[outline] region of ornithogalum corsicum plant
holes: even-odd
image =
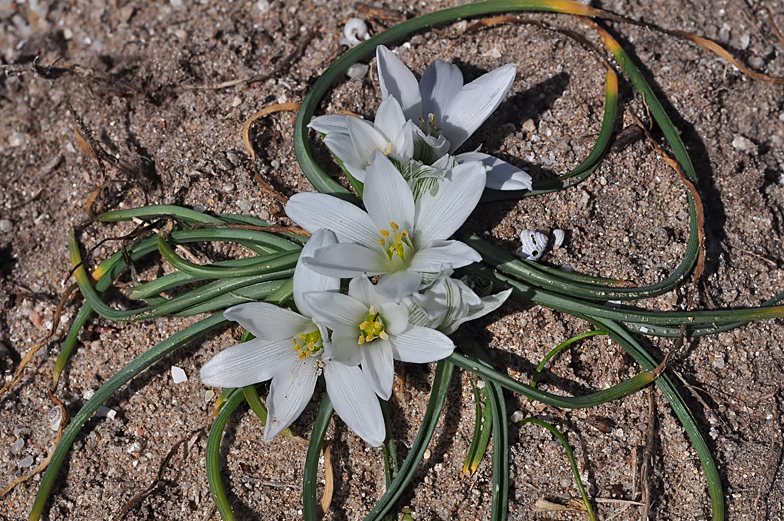
[[[700,457],[710,489],[714,520],[723,519],[723,496],[716,466],[687,406],[659,365],[640,345],[635,335],[696,337],[730,329],[753,320],[783,316],[780,294],[757,309],[722,311],[656,312],[602,305],[607,301],[635,300],[671,291],[699,265],[703,222],[694,169],[677,132],[649,85],[617,42],[601,28],[583,18],[599,34],[638,92],[667,140],[686,187],[690,228],[684,259],[668,278],[647,287],[628,287],[606,279],[565,272],[539,263],[547,245],[546,236],[534,231],[523,232],[522,259],[469,233],[454,237],[483,198],[526,197],[568,188],[591,174],[606,155],[617,114],[617,73],[607,64],[604,118],[595,146],[581,164],[560,176],[535,181],[521,168],[481,150],[460,150],[503,102],[514,83],[518,68],[507,63],[466,84],[458,66],[438,59],[417,76],[386,46],[418,30],[453,20],[506,11],[539,10],[621,20],[618,16],[569,0],[521,0],[517,2],[483,2],[440,11],[409,20],[356,46],[317,78],[300,109],[294,131],[295,150],[304,174],[319,193],[295,193],[284,208],[291,221],[312,235],[308,238],[248,216],[209,214],[175,206],[157,206],[104,213],[98,221],[172,219],[172,228],[138,241],[88,273],[73,235],[69,243],[75,278],[86,301],[62,347],[55,371],[58,376],[93,310],[110,320],[141,320],[167,315],[213,314],[165,340],[118,372],[85,404],[66,429],[43,479],[29,519],[39,519],[66,453],[82,427],[101,404],[136,375],[195,337],[237,321],[248,333],[244,341],[217,354],[200,369],[204,385],[225,388],[207,445],[207,472],[214,501],[224,520],[234,519],[220,476],[220,439],[230,415],[244,400],[265,423],[264,439],[271,442],[288,426],[308,428],[295,422],[320,390],[318,380],[323,375],[326,388],[312,429],[304,471],[303,514],[308,521],[317,520],[316,487],[322,445],[334,410],[346,425],[371,447],[384,446],[388,468],[388,489],[367,518],[380,521],[392,514],[423,457],[443,409],[454,367],[463,368],[487,385],[477,385],[477,428],[465,468],[475,469],[493,435],[493,521],[506,519],[509,469],[504,389],[559,407],[591,407],[628,394],[655,381],[683,424]],[[556,347],[539,367],[575,339],[598,334],[608,335],[644,368],[640,375],[588,396],[555,396],[510,377],[505,367],[492,367],[480,346],[456,346],[454,332],[464,323],[494,311],[512,297],[582,318],[595,328]],[[394,419],[386,417],[384,402],[392,396],[395,362],[436,363],[431,398],[418,434],[401,466],[394,459]],[[347,115],[314,115],[326,93],[356,61],[375,55],[382,99],[372,122]],[[176,271],[131,289],[130,298],[149,301],[142,309],[117,310],[102,301],[102,295],[131,264],[157,250]],[[202,241],[231,241],[252,250],[251,257],[200,265],[179,257],[172,245]],[[310,139],[322,139],[350,179],[355,194],[329,177],[315,162],[310,152]],[[592,505],[575,471],[589,516]],[[196,286],[171,298],[168,291],[188,285]],[[268,387],[265,406],[257,394]]]

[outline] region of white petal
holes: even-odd
[[[308,403],[313,394],[318,374],[313,360],[305,358],[288,367],[283,368],[273,379],[267,400],[268,416],[264,434],[265,441],[270,441],[280,432],[291,424],[294,420],[298,418]]]
[[[459,163],[471,161],[481,161],[485,167],[490,168],[487,174],[487,180],[486,187],[497,190],[516,190],[531,189],[532,178],[527,172],[498,158],[483,153],[475,152],[470,152],[457,155],[456,158]]]
[[[436,60],[428,66],[423,75],[419,86],[422,99],[422,115],[427,122],[430,112],[436,116],[436,125],[440,122],[447,107],[451,101],[463,89],[463,75],[457,66],[441,60]]]
[[[486,74],[466,85],[450,102],[440,123],[443,133],[451,143],[450,153],[460,147],[479,127],[499,105],[506,95],[514,80],[516,72],[516,67],[510,64],[499,68]]]
[[[369,248],[363,245],[348,243],[340,243],[320,249],[315,256],[303,258],[304,265],[317,272],[327,276],[343,278],[353,278],[365,273],[372,275],[384,273],[387,267],[385,254],[377,248]]]
[[[444,334],[435,330],[416,326],[412,326],[409,330],[393,338],[392,343],[394,358],[405,362],[420,363],[425,363],[443,359],[451,355],[455,347],[452,341]]]
[[[481,261],[481,256],[474,250],[467,245],[459,241],[449,240],[451,241],[434,241],[426,248],[417,251],[413,259],[409,269],[422,272],[439,272],[442,268],[453,269],[465,266],[472,263]]]
[[[416,121],[422,114],[422,106],[418,82],[412,72],[404,65],[400,59],[386,47],[382,45],[376,48],[377,62],[381,92],[384,99],[390,96],[395,97],[399,102],[406,118]]]
[[[362,157],[355,148],[354,143],[348,133],[344,134],[336,134],[332,133],[324,138],[324,143],[336,157],[346,165],[351,165],[357,168],[366,168],[368,156]]]
[[[378,231],[367,213],[363,211],[353,204],[328,194],[306,193],[298,193],[291,197],[285,208],[286,214],[301,227],[312,233],[323,227],[332,230],[340,242],[364,243],[375,244],[378,238]]]
[[[448,153],[450,147],[450,143],[443,135],[435,136],[427,136],[417,127],[414,136],[414,158],[427,164],[432,164],[436,167],[433,163]]]
[[[374,122],[374,127],[382,133],[386,138],[388,142],[393,141],[394,137],[400,133],[406,121],[399,102],[393,97],[388,97],[382,101],[378,108]]]
[[[482,303],[480,306],[470,308],[467,314],[455,320],[441,330],[446,334],[450,334],[458,329],[459,326],[466,322],[482,317],[499,308],[507,299],[512,294],[512,289],[507,290],[481,299]]]
[[[381,297],[376,291],[375,287],[369,279],[365,276],[361,276],[354,278],[349,282],[348,293],[349,296],[363,303],[368,308],[375,305],[380,302],[390,300],[387,298]]]
[[[257,302],[236,305],[224,311],[224,317],[228,320],[239,322],[244,328],[253,333],[256,338],[267,341],[273,341],[292,338],[309,327],[311,320],[294,312],[269,303]]]
[[[200,373],[201,379],[204,384],[210,386],[229,388],[235,388],[258,383],[271,379],[282,365],[293,363],[298,359],[290,337],[284,340],[269,342],[256,339],[235,345],[217,354],[202,367]]]
[[[384,136],[369,123],[363,120],[356,118],[351,118],[347,123],[350,136],[358,157],[363,161],[369,161],[374,150],[385,150],[388,143],[386,136]]]
[[[349,428],[370,445],[376,447],[381,445],[385,437],[385,428],[383,416],[377,397],[367,392],[369,385],[365,375],[359,367],[351,367],[335,362],[325,362],[324,370],[327,392],[337,413]]]
[[[402,229],[410,230],[414,223],[415,211],[414,199],[410,188],[402,175],[385,155],[379,151],[374,153],[371,160],[372,164],[367,170],[363,195],[363,200],[369,215],[379,230],[384,229],[389,230],[390,223],[394,222]]]
[[[440,240],[448,238],[462,225],[478,203],[484,189],[486,178],[485,168],[478,161],[455,166],[452,170],[451,180],[445,180],[439,184],[438,192],[434,195],[427,193],[422,195],[417,202],[416,232],[414,238],[417,245],[433,240]]]
[[[324,357],[339,363],[349,366],[358,366],[362,360],[362,348],[358,343],[359,331],[358,326],[353,329],[357,333],[352,335],[333,332],[331,343],[325,346]]]
[[[304,257],[312,256],[317,249],[338,243],[334,232],[324,229],[316,231],[308,241],[302,251],[293,276],[293,298],[298,309],[304,316],[313,316],[301,294],[306,292],[323,291],[338,291],[340,287],[340,279],[317,273],[303,264]]]
[[[393,151],[396,156],[406,159],[413,157],[415,149],[415,136],[418,129],[409,119],[403,126],[398,134],[393,139]]]
[[[350,296],[334,293],[317,292],[319,293],[306,293],[304,297],[308,302],[309,307],[313,310],[315,321],[321,323],[334,330],[340,327],[356,330],[358,339],[359,331],[358,326],[367,319],[368,307],[362,302]]]
[[[395,303],[391,301],[377,303],[377,309],[381,317],[385,327],[385,331],[392,336],[400,334],[409,327],[408,316],[408,310],[405,305]]]
[[[421,284],[422,274],[416,271],[409,269],[390,274],[385,274],[381,276],[376,287],[376,291],[380,294],[397,302],[415,292]]]
[[[393,353],[390,341],[377,338],[371,342],[361,345],[361,351],[363,356],[362,369],[368,378],[371,387],[378,396],[385,400],[389,399],[391,395],[394,376],[394,370]]]
[[[343,133],[348,135],[348,131],[346,121],[351,116],[345,115],[324,115],[312,119],[308,126],[309,127],[320,133],[328,135],[334,133]]]

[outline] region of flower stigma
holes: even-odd
[[[375,307],[371,306],[365,321],[359,325],[360,333],[358,343],[360,345],[371,342],[377,338],[381,338],[383,340],[388,340],[389,336],[385,331],[385,327]]]
[[[321,332],[318,329],[309,333],[301,333],[292,339],[295,351],[297,352],[300,359],[310,358],[310,356],[320,351],[323,347]]]

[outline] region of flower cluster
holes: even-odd
[[[364,184],[362,200],[365,209],[327,194],[305,193],[293,195],[285,209],[290,219],[312,234],[302,252],[293,278],[293,297],[297,312],[266,303],[246,303],[226,310],[224,316],[241,324],[257,338],[220,352],[200,370],[204,384],[223,387],[238,387],[271,380],[265,437],[268,441],[298,418],[313,394],[317,378],[323,374],[334,408],[349,427],[371,445],[379,446],[386,432],[378,399],[390,399],[394,375],[394,360],[423,364],[450,356],[455,346],[447,336],[464,323],[497,309],[509,295],[509,291],[481,298],[465,282],[451,277],[453,270],[480,260],[480,256],[466,244],[450,238],[473,211],[486,187],[505,189],[530,188],[530,177],[524,172],[496,158],[477,152],[452,155],[501,103],[515,76],[514,66],[501,67],[464,86],[460,69],[439,59],[426,70],[420,83],[392,52],[382,46],[376,51],[383,99],[373,123],[349,116],[328,115],[315,118],[310,126],[319,131],[348,174]],[[341,292],[341,280],[349,279],[347,292]]]

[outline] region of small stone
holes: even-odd
[[[741,49],[746,50],[748,47],[750,43],[750,35],[749,33],[745,33],[741,36],[740,41],[741,45]]]
[[[26,138],[26,134],[19,132],[13,132],[9,139],[9,146],[14,147],[18,147],[22,145]]]
[[[95,413],[96,417],[104,417],[112,419],[116,416],[117,412],[110,408],[103,406],[99,406]]]
[[[182,29],[175,29],[174,34],[178,39],[183,40],[187,39],[188,37],[188,32]]]
[[[517,423],[521,421],[525,418],[525,416],[523,412],[519,410],[517,410],[513,412],[511,416],[511,420],[513,423]]]
[[[177,384],[185,382],[188,380],[187,376],[184,370],[176,366],[172,366],[171,369],[172,378],[174,383]]]
[[[758,69],[763,69],[765,66],[765,61],[762,57],[758,56],[754,56],[749,59],[749,65],[754,68],[760,70]]]
[[[750,140],[744,136],[736,134],[732,141],[732,145],[734,148],[742,151],[749,155],[757,155],[757,146]]]
[[[534,119],[529,119],[523,123],[522,127],[525,131],[530,132],[535,132],[536,130],[536,126],[533,120]]]
[[[25,444],[25,442],[23,438],[19,438],[11,445],[11,449],[12,453],[17,454],[22,450]]]
[[[0,232],[9,232],[13,230],[13,224],[10,220],[6,219],[2,219],[1,221],[0,219]]]
[[[271,167],[274,169],[278,169],[279,168],[281,163],[280,162],[279,160],[275,159],[270,162]]]
[[[255,4],[255,8],[262,13],[265,13],[271,9],[271,5],[269,1],[270,0],[260,0]]]
[[[357,80],[361,79],[368,73],[369,67],[368,65],[359,63],[354,63],[347,71],[347,76],[352,79]]]
[[[239,96],[235,96],[232,100],[231,105],[233,107],[237,107],[242,104],[242,100]]]
[[[28,455],[19,462],[19,466],[23,468],[25,468],[29,467],[33,464],[34,460],[32,456]]]
[[[130,20],[134,13],[135,9],[133,6],[126,6],[118,10],[118,17],[121,23],[126,23]]]
[[[212,390],[207,390],[204,395],[205,402],[210,402],[214,397],[215,396],[215,392]]]
[[[241,200],[236,203],[238,207],[239,207],[241,211],[246,213],[250,211],[251,210],[253,205],[251,201],[247,200]]]

